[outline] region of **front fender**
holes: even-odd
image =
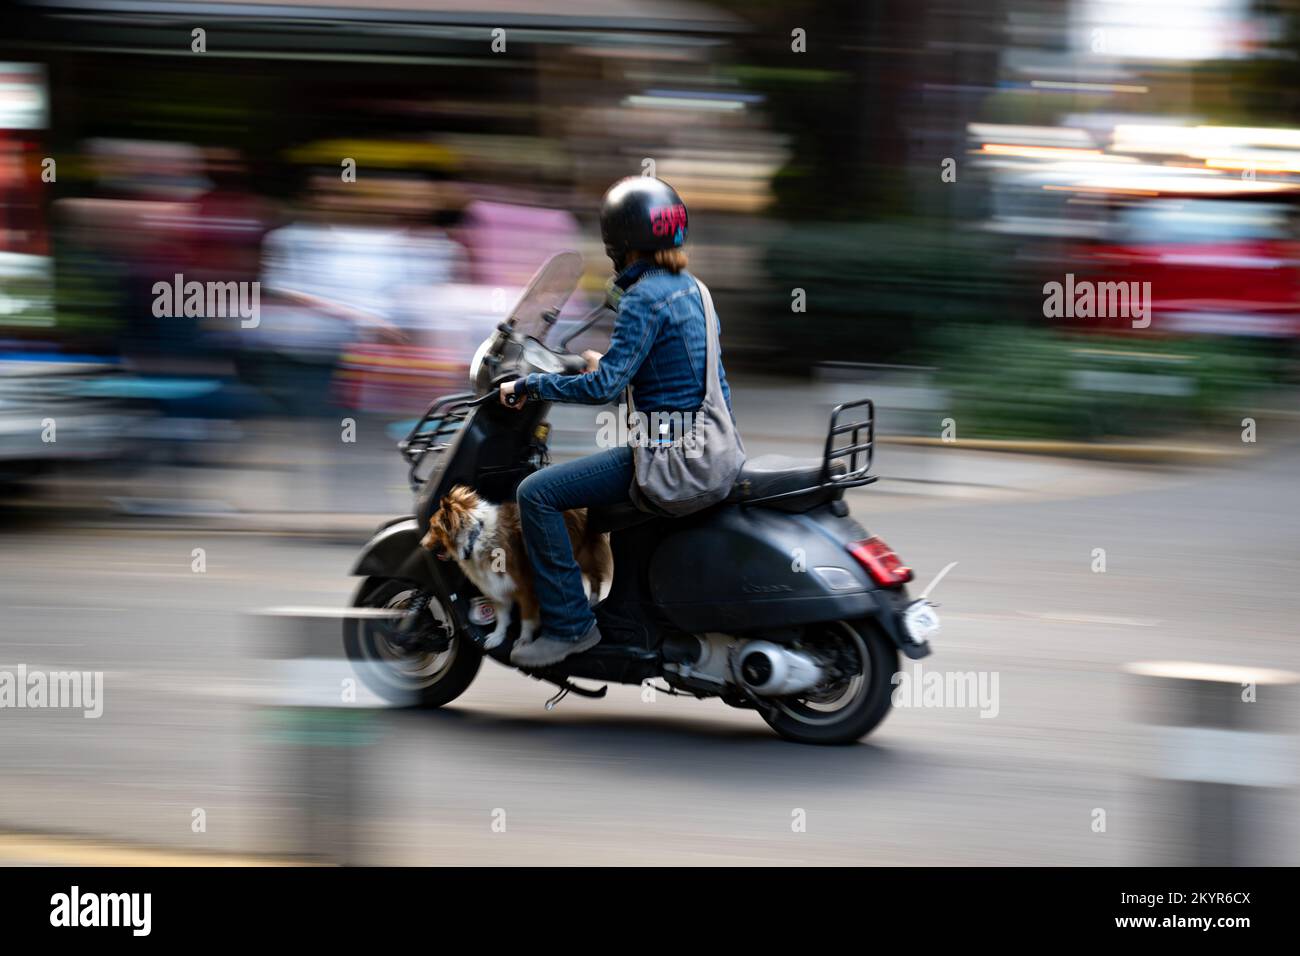
[[[355,576],[399,578],[429,585],[436,584],[439,574],[434,556],[420,545],[421,533],[415,517],[397,519],[380,528],[365,545],[350,573]]]

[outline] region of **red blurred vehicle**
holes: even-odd
[[[1290,338],[1300,335],[1300,249],[1295,238],[1295,205],[1288,192],[1264,191],[1224,196],[1168,193],[1115,206],[1107,238],[1076,252],[1078,279],[1108,282],[1150,284],[1150,325],[1142,330],[1125,317],[1102,320],[1106,329],[1186,334],[1191,333]],[[1075,320],[1095,328],[1099,320]]]

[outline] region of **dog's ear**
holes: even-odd
[[[445,524],[448,514],[441,509],[430,516],[428,523],[428,529],[421,539],[421,546],[439,555],[443,550],[442,541],[448,534]]]

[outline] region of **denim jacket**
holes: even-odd
[[[626,290],[621,298],[611,342],[596,371],[578,375],[532,373],[526,377],[523,387],[531,398],[555,402],[602,404],[616,402],[625,386],[631,383],[638,412],[698,411],[705,396],[706,327],[701,297],[694,279],[686,272],[676,273],[637,262],[620,276],[617,283]],[[727,405],[732,403],[719,351],[718,374]]]

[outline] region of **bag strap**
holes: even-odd
[[[706,331],[706,393],[712,393],[719,389],[717,366],[719,362],[719,337],[717,327],[717,316],[711,295],[706,285],[696,277],[692,277],[698,287],[704,308]]]

